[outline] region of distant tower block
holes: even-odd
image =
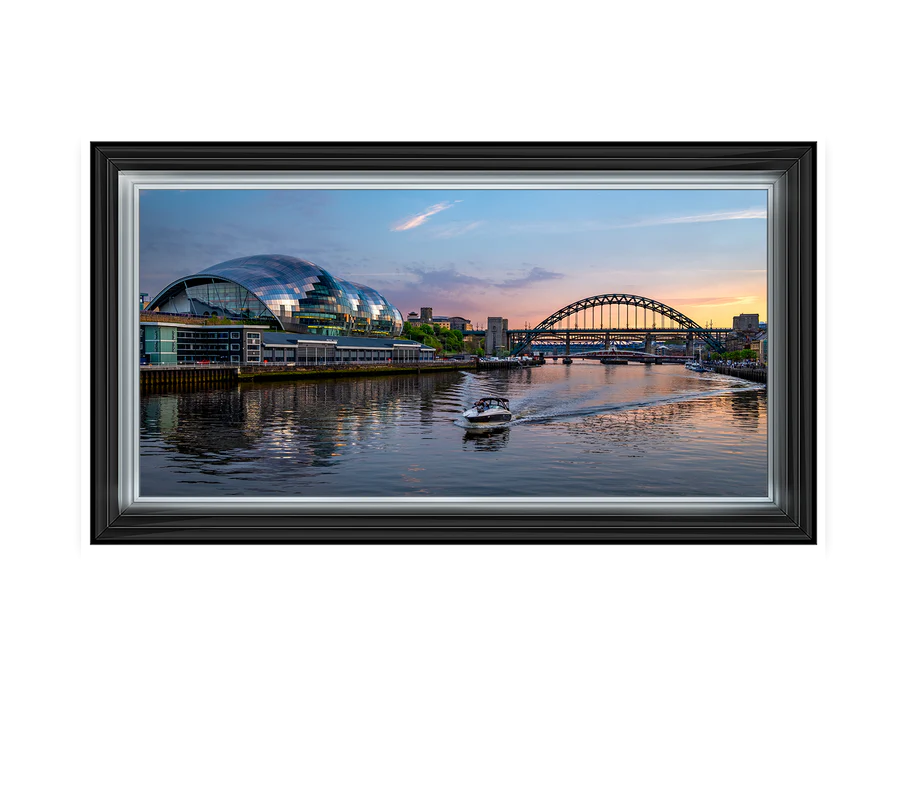
[[[423,323],[430,324],[433,319],[433,311],[432,307],[422,307],[420,314],[421,322]]]

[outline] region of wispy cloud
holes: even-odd
[[[454,293],[458,290],[470,288],[480,288],[487,289],[493,286],[490,280],[459,272],[453,264],[444,267],[434,268],[415,267],[408,270],[415,276],[419,286]]]
[[[684,216],[651,217],[622,222],[612,223],[589,219],[580,220],[542,221],[514,224],[509,227],[510,232],[522,233],[568,234],[678,224],[688,224],[743,220],[767,219],[767,212],[765,208],[749,208],[743,209]]]
[[[408,271],[415,279],[407,284],[421,290],[450,295],[455,295],[468,290],[488,291],[499,290],[512,290],[529,286],[537,282],[562,279],[565,275],[536,265],[527,270],[520,271],[521,276],[513,274],[507,279],[500,281],[467,274],[458,270],[453,263],[440,268],[410,267]]]
[[[648,218],[622,224],[611,225],[606,228],[627,228],[673,224],[684,224],[716,222],[738,220],[767,219],[767,212],[765,208],[749,209],[725,211],[695,215],[668,217]]]
[[[457,263],[447,262],[437,267],[430,267],[422,263],[411,263],[406,266],[404,278],[385,288],[385,293],[394,305],[399,307],[403,312],[420,307],[425,304],[434,306],[436,312],[449,315],[460,314],[477,320],[499,311],[498,307],[515,306],[517,313],[527,312],[526,317],[539,315],[541,319],[548,313],[545,308],[534,310],[519,309],[520,302],[540,303],[546,300],[547,282],[565,279],[566,275],[529,263],[521,263],[526,267],[506,272],[506,278],[491,276],[485,273],[481,263],[468,263],[468,272],[459,270]],[[567,302],[561,299],[555,305],[563,305]]]
[[[512,289],[527,286],[535,282],[540,281],[555,280],[564,278],[564,274],[548,270],[539,266],[533,266],[530,270],[519,277],[506,279],[505,281],[497,283],[495,286],[501,289]]]
[[[415,228],[425,223],[431,216],[448,209],[462,200],[457,200],[453,202],[442,202],[431,206],[422,212],[397,222],[391,227],[391,231],[407,231]]]

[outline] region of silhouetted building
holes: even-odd
[[[485,353],[489,355],[495,355],[499,352],[508,348],[508,319],[500,317],[488,317],[485,335]]]
[[[760,326],[759,319],[759,314],[745,314],[741,314],[733,317],[733,331],[750,332],[755,333],[759,331]]]
[[[468,331],[473,329],[471,321],[460,316],[454,316],[448,318],[451,330]]]
[[[460,316],[452,316],[434,315],[431,307],[422,307],[421,314],[414,312],[409,312],[406,321],[413,326],[420,326],[424,324],[430,325],[434,328],[439,328],[464,331],[472,330],[472,326],[471,321]]]

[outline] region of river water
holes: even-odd
[[[140,428],[140,495],[159,497],[278,496],[553,496],[652,497],[765,496],[767,492],[767,392],[757,384],[711,373],[694,374],[679,366],[611,365],[578,361],[571,365],[551,364],[529,369],[449,372],[240,385],[228,388],[142,394]],[[508,397],[516,419],[506,428],[487,433],[460,428],[460,412],[485,393]]]

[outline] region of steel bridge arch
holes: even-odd
[[[707,330],[679,311],[658,301],[646,297],[628,294],[603,294],[579,300],[559,310],[528,331],[523,341],[511,353],[515,355],[528,346],[533,338],[544,332],[551,331],[555,325],[570,316],[587,309],[612,305],[622,305],[633,306],[637,309],[645,309],[669,318],[680,325],[684,331],[693,333],[720,353],[724,348]]]

